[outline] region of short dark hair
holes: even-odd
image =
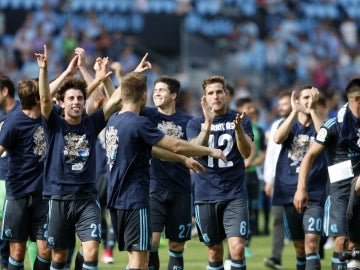
[[[18,93],[20,100],[22,108],[23,109],[30,109],[33,107],[37,104],[36,102],[40,100],[39,91],[39,86],[38,79],[30,79],[28,80],[23,80],[18,83]]]
[[[360,78],[355,78],[351,80],[346,87],[345,90],[346,95],[348,96],[353,93],[358,92],[360,92]]]
[[[176,78],[168,76],[160,76],[154,81],[154,85],[159,82],[165,83],[169,87],[170,93],[176,93],[176,100],[178,100],[180,95],[180,87],[181,87],[180,83]]]
[[[245,105],[243,104],[251,103],[253,102],[251,98],[249,97],[243,97],[245,98],[240,98],[236,100],[236,107],[241,107]]]
[[[123,77],[121,84],[121,94],[124,101],[138,102],[141,98],[143,94],[147,91],[147,78],[144,74],[137,72],[130,72]]]
[[[5,75],[0,75],[0,91],[2,91],[4,87],[8,88],[8,92],[9,96],[14,98],[15,92],[15,86],[13,82],[12,81],[9,76]]]
[[[71,89],[75,89],[80,90],[83,94],[85,100],[87,98],[87,94],[86,92],[87,88],[87,84],[85,80],[81,78],[77,77],[69,77],[63,81],[59,87],[59,89],[56,96],[56,99],[60,101],[64,101],[65,94],[67,90]]]

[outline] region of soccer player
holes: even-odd
[[[1,233],[2,238],[10,241],[10,254],[8,268],[12,270],[24,268],[24,260],[26,249],[26,243],[29,237],[32,241],[37,241],[38,254],[34,264],[34,270],[45,270],[50,268],[51,252],[46,246],[46,228],[48,208],[48,202],[42,198],[42,194],[43,182],[42,181],[46,147],[45,139],[40,117],[40,100],[37,80],[32,79],[19,82],[18,87],[18,94],[20,98],[22,109],[12,114],[10,118],[5,121],[0,132],[0,155],[7,149],[9,157],[9,169],[6,181],[6,201],[4,207],[3,221]]]
[[[228,237],[228,244],[231,257],[231,269],[246,269],[246,263],[244,255],[246,238],[248,234],[248,204],[245,183],[245,173],[244,160],[250,156],[253,137],[251,123],[244,113],[228,111],[226,85],[224,78],[220,76],[210,76],[203,81],[202,85],[204,95],[201,99],[204,116],[190,120],[187,126],[187,135],[190,142],[196,145],[201,145],[216,149],[222,149],[228,161],[227,163],[208,157],[203,157],[198,160],[206,169],[206,173],[193,175],[195,186],[194,192],[196,221],[200,238],[208,248],[208,269],[223,269],[223,240]]]
[[[128,250],[128,260],[127,270],[147,269],[148,263],[148,252],[151,247],[151,227],[149,207],[149,185],[150,179],[149,170],[151,155],[168,160],[176,160],[171,152],[176,153],[179,160],[184,158],[192,164],[190,168],[196,171],[203,170],[198,162],[191,159],[187,159],[179,155],[194,156],[209,155],[213,158],[220,158],[225,165],[227,160],[221,150],[195,146],[183,140],[176,139],[162,132],[146,117],[139,115],[145,106],[147,99],[147,77],[135,71],[126,75],[122,80],[121,87],[123,102],[122,109],[110,118],[106,128],[106,145],[108,173],[108,201],[107,205],[110,210],[110,214],[118,244],[119,250]]]
[[[0,130],[5,120],[9,118],[14,113],[21,110],[20,102],[16,100],[14,96],[16,90],[14,84],[9,77],[5,75],[0,75],[0,106],[2,113],[0,117]],[[3,208],[6,196],[5,181],[9,166],[8,165],[8,156],[5,151],[0,158],[0,220],[2,220],[3,214]],[[6,240],[0,240],[1,264],[1,268],[8,268],[9,251],[9,242]]]
[[[279,126],[274,135],[274,142],[282,145],[276,168],[273,198],[273,205],[277,205],[284,206],[286,228],[289,239],[293,240],[294,247],[296,252],[296,270],[309,269],[320,269],[319,243],[323,229],[323,209],[326,196],[326,188],[327,179],[326,160],[325,153],[318,158],[311,171],[309,182],[308,191],[312,202],[300,213],[297,212],[292,202],[296,189],[300,164],[303,158],[310,146],[314,141],[316,134],[323,122],[317,111],[317,102],[319,95],[318,90],[311,86],[301,86],[298,91],[293,91],[291,97],[291,105],[292,109],[290,114]]]
[[[325,231],[328,236],[334,236],[334,242],[332,264],[332,269],[346,269],[346,261],[340,260],[341,253],[347,249],[351,250],[360,248],[360,216],[359,199],[357,198],[354,205],[350,204],[349,210],[353,211],[352,218],[346,214],[347,212],[351,190],[351,182],[354,177],[358,177],[360,173],[360,168],[359,164],[360,158],[359,128],[360,118],[360,78],[355,78],[347,84],[345,91],[348,101],[338,112],[337,117],[329,119],[321,128],[316,137],[316,139],[307,152],[302,161],[300,168],[297,189],[293,202],[296,209],[301,213],[303,206],[311,203],[311,198],[308,190],[311,183],[311,173],[317,160],[319,155],[326,151],[329,155],[330,165],[328,169],[330,181],[330,196],[326,203],[325,214]],[[359,260],[348,260],[347,269],[360,269],[360,264]],[[347,238],[349,238],[348,246],[346,246]],[[357,189],[360,181],[357,181]]]
[[[106,71],[108,60],[98,58],[95,81],[89,87],[83,79],[75,78],[67,78],[60,86],[57,94],[60,105],[64,112],[63,117],[56,113],[53,108],[48,81],[47,68],[48,55],[46,45],[44,45],[44,53],[35,53],[40,70],[39,75],[40,101],[42,122],[48,147],[44,172],[44,184],[43,195],[50,199],[47,245],[52,249],[52,260],[51,265],[52,269],[63,269],[66,263],[67,255],[67,249],[73,245],[75,240],[75,233],[77,233],[82,245],[84,261],[82,269],[97,269],[101,221],[100,210],[95,182],[95,145],[98,134],[105,126],[108,119],[120,104],[121,100],[121,88],[115,91],[104,108],[88,116],[83,114],[84,110],[87,88],[96,87],[112,73]]]
[[[150,169],[150,206],[152,230],[152,247],[150,251],[149,270],[159,270],[160,267],[158,251],[161,237],[161,233],[165,227],[165,235],[169,240],[169,258],[168,269],[184,269],[183,253],[185,242],[191,239],[191,181],[189,169],[181,163],[164,161],[153,157]],[[155,79],[154,86],[153,101],[156,108],[145,107],[141,114],[149,118],[157,127],[162,132],[177,139],[186,140],[186,124],[193,117],[176,110],[176,103],[180,94],[180,83],[177,79],[167,76],[162,76]]]

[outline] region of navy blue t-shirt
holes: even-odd
[[[98,175],[102,174],[106,174],[106,154],[105,135],[105,130],[102,130],[99,134],[96,143],[96,174]]]
[[[150,188],[172,192],[180,192],[191,193],[191,181],[189,169],[184,165],[178,162],[172,162],[164,161],[153,157],[151,164],[150,171]],[[181,139],[186,140],[186,128],[187,122],[193,117],[191,116],[180,112],[176,112],[171,115],[166,115],[159,112],[157,108],[152,108],[146,107],[141,114],[149,118],[157,127],[161,131],[165,134],[173,137],[177,139]]]
[[[106,139],[107,168],[108,174],[108,199],[107,206],[111,208],[127,210],[145,208],[149,207],[149,180],[150,182],[149,170],[152,146],[154,145],[165,136],[147,117],[137,115],[131,112],[124,112],[124,113],[112,115],[108,122],[105,135]]]
[[[80,125],[70,125],[54,109],[47,120],[42,117],[42,121],[48,146],[47,154],[44,173],[44,189],[43,194],[53,198],[60,199],[65,196],[67,200],[71,195],[74,199],[79,198],[76,194],[97,194],[95,182],[96,175],[95,154],[95,148],[97,137],[100,132],[106,125],[103,109],[88,116],[83,114]]]
[[[198,159],[201,164],[206,168],[206,173],[202,174],[196,174],[192,175],[195,187],[194,191],[195,201],[220,201],[233,199],[247,196],[245,185],[245,173],[244,160],[237,148],[234,120],[236,116],[236,112],[231,111],[221,116],[216,116],[211,126],[211,132],[209,138],[208,147],[213,148],[221,149],[226,156],[228,161],[226,164],[222,161],[209,156],[205,156]],[[196,118],[189,121],[187,127],[187,136],[189,141],[197,136],[201,131],[201,127],[204,122],[204,117]],[[254,138],[250,120],[246,116],[242,123],[243,131],[253,139]]]
[[[307,127],[303,126],[297,119],[291,129],[288,138],[283,142],[277,163],[275,177],[273,200],[273,205],[284,205],[292,203],[297,188],[299,168],[302,160],[310,146],[314,142],[316,135],[316,131],[313,124]],[[314,162],[308,177],[307,191],[309,198],[309,203],[316,205],[323,205],[326,198],[326,184],[328,180],[327,163],[326,153],[322,152]]]
[[[29,117],[21,110],[13,114],[5,121],[0,132],[0,145],[7,149],[9,158],[8,169],[8,174],[6,177],[6,191],[7,197],[12,197],[17,198],[32,194],[42,194],[42,182],[44,163],[46,152],[46,145],[43,128],[41,124],[41,118],[35,119]]]
[[[346,103],[338,112],[337,117],[328,120],[321,128],[316,138],[316,142],[325,146],[329,157],[329,165],[333,165],[342,162],[350,160],[354,176],[360,175],[360,120],[354,116],[348,108]],[[350,188],[352,177],[342,181],[338,181],[330,184],[330,190],[331,194],[345,195],[349,195]]]
[[[5,180],[8,170],[8,164],[9,160],[6,151],[1,155],[0,160],[0,180]],[[0,116],[0,131],[5,120],[12,117],[11,116],[11,115],[19,111],[21,111],[21,105],[19,101],[16,101],[16,103],[14,107],[7,113],[5,115],[5,113]]]

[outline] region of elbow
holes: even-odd
[[[242,155],[244,159],[245,159],[249,158],[251,154],[251,150],[247,151],[245,151]]]
[[[283,142],[280,137],[275,135],[273,138],[273,141],[277,144],[281,144]]]
[[[180,141],[177,140],[172,146],[172,152],[176,154],[181,154],[182,149]]]

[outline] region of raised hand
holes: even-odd
[[[75,51],[75,55],[78,56],[78,63],[77,61],[78,68],[85,67],[86,63],[86,53],[84,49],[80,47],[76,47],[74,51]]]
[[[242,112],[241,114],[237,114],[233,122],[235,126],[235,130],[241,130],[242,128],[242,123],[246,115],[246,112]]]
[[[202,96],[201,99],[201,105],[205,119],[211,123],[212,123],[215,117],[215,114],[208,104],[205,96]]]
[[[300,105],[298,100],[297,97],[296,91],[292,91],[291,98],[291,106],[293,111],[300,112],[302,110],[302,106]]]
[[[317,104],[319,99],[320,94],[317,88],[313,87],[311,88],[311,92],[310,109],[316,110],[315,109],[317,108]]]
[[[35,53],[35,55],[37,59],[37,61],[39,68],[47,68],[47,59],[48,55],[47,51],[47,47],[44,43],[44,52],[42,53]]]
[[[140,73],[148,70],[151,69],[151,64],[150,62],[146,60],[148,56],[148,53],[146,53],[139,64],[135,69],[134,72],[140,72]]]
[[[107,69],[109,61],[108,57],[100,58],[101,57],[97,58],[95,63],[94,65],[95,75],[95,79],[99,81],[100,82],[102,82],[112,74],[112,71],[107,71]]]

